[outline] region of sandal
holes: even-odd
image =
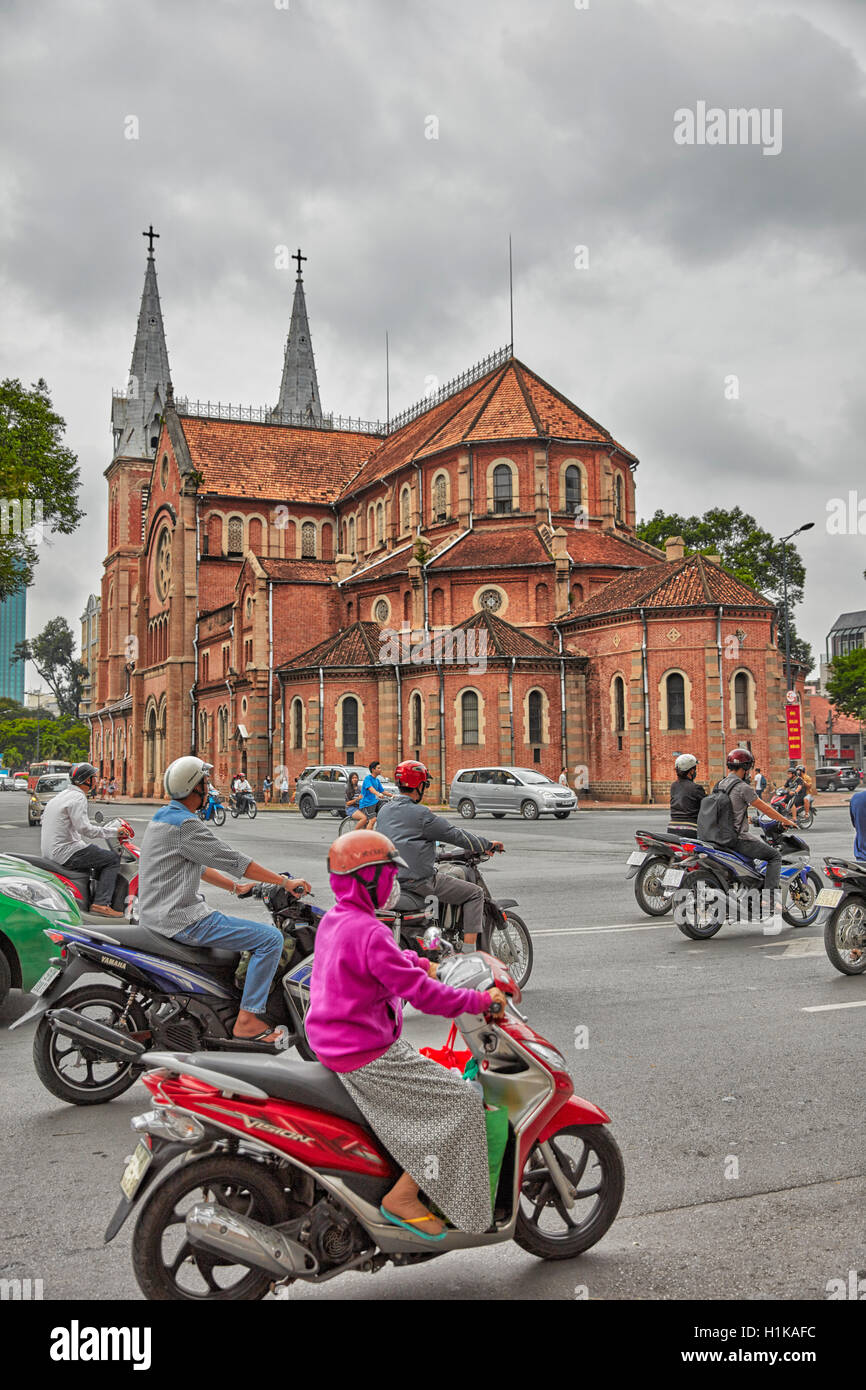
[[[282,1026],[276,1028],[266,1027],[259,1034],[247,1036],[232,1034],[234,1040],[242,1042],[263,1042],[269,1039],[271,1045],[284,1051],[288,1046],[288,1030]]]
[[[405,1220],[398,1217],[380,1205],[380,1213],[391,1223],[404,1228],[408,1230],[420,1238],[429,1241],[439,1241],[445,1238],[447,1233],[444,1229],[440,1232],[435,1234],[428,1234],[415,1229],[417,1225],[430,1221],[434,1221],[438,1219],[429,1213],[422,1217]]]

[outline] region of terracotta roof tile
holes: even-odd
[[[559,658],[559,653],[554,648],[529,635],[491,612],[485,610],[474,614],[454,627],[454,631],[487,630],[487,655],[505,657],[534,657],[540,659]]]
[[[807,702],[808,714],[818,733],[823,734],[827,733],[828,715],[832,709],[832,729],[834,734],[858,734],[860,730],[860,725],[857,719],[842,713],[836,709],[826,697],[818,695],[809,695]]]
[[[567,620],[579,624],[580,620],[641,607],[650,609],[717,606],[752,607],[770,612],[775,607],[772,603],[716,564],[699,555],[694,555],[675,562],[662,562],[622,576],[615,580],[574,609]]]
[[[454,568],[501,568],[516,565],[552,565],[552,558],[534,528],[491,529],[484,527],[474,529],[440,555],[435,556],[428,564],[428,569],[447,570]]]
[[[240,563],[201,557],[199,569],[199,592],[208,604],[208,611],[214,611],[234,601],[237,580],[241,567]]]
[[[652,554],[623,535],[617,535],[591,528],[577,528],[569,527],[567,531],[566,549],[576,565],[595,565],[636,566],[642,569],[664,561],[662,557],[654,558]]]
[[[288,559],[257,556],[257,560],[268,577],[276,582],[318,582],[330,584],[333,573],[333,566],[330,562],[305,559]]]
[[[293,657],[279,669],[284,670],[294,670],[320,666],[332,668],[346,666],[351,667],[377,664],[380,645],[380,629],[378,624],[368,621],[358,621],[348,628],[326,639],[312,648]]]
[[[203,476],[202,491],[235,497],[263,498],[327,504],[336,500],[344,486],[378,443],[376,436],[337,430],[321,430],[202,419],[184,416],[179,418],[194,466]]]

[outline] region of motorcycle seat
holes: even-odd
[[[638,835],[646,836],[664,843],[676,844],[680,844],[684,838],[682,834],[674,834],[662,832],[654,829],[652,830],[642,830],[637,832]]]
[[[378,912],[377,916],[388,922],[392,922],[397,915],[410,915],[422,917],[426,915],[424,897],[405,888],[401,888],[399,899],[394,907]]]
[[[355,1104],[335,1073],[319,1063],[281,1057],[234,1054],[222,1056],[218,1051],[191,1054],[188,1059],[191,1064],[260,1086],[272,1097],[326,1111],[369,1129],[369,1122]]]
[[[237,963],[239,952],[177,941],[138,924],[112,923],[106,926],[105,935],[127,949],[143,951],[179,962],[202,965],[208,964],[229,966]]]

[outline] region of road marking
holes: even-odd
[[[672,920],[660,923],[651,923],[635,925],[619,925],[536,930],[532,929],[530,933],[533,939],[543,936],[551,936],[619,932],[628,932],[670,928],[674,925]]]
[[[764,949],[770,947],[782,947],[780,954],[769,959],[793,959],[822,956],[826,953],[822,938],[798,938],[798,939],[786,942],[776,940],[754,944],[751,949]]]
[[[862,1000],[841,1003],[820,1005],[821,1006],[807,1006],[802,1008],[801,1011],[808,1012],[813,1012],[830,1011],[860,1007],[866,1007],[866,999]]]

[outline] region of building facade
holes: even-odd
[[[26,588],[21,588],[0,603],[0,697],[14,700],[23,706],[25,691],[25,662],[12,660],[12,652],[17,643],[24,640],[26,635]]]
[[[171,759],[193,750],[213,763],[218,786],[240,769],[256,784],[279,767],[293,777],[312,763],[425,760],[440,798],[459,768],[501,762],[530,766],[556,777],[563,765],[599,796],[632,800],[666,796],[676,753],[695,751],[707,776],[719,775],[729,743],[749,744],[765,767],[785,765],[784,685],[773,606],[707,558],[686,556],[675,537],[663,553],[636,537],[635,455],[505,348],[385,425],[324,415],[320,401],[300,264],[276,407],[233,411],[174,397],[151,250],[127,391],[113,399],[114,454],[108,468],[108,547],[102,581],[96,700],[89,711],[93,761],[132,794],[160,794],[162,771]]]
[[[82,697],[79,707],[80,716],[86,717],[97,704],[97,679],[99,648],[99,630],[101,599],[95,594],[90,594],[81,619],[81,660],[87,669],[87,675],[82,681]]]

